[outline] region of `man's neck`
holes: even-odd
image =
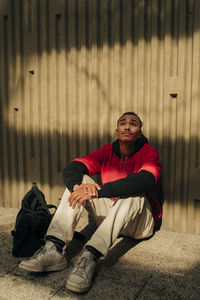
[[[133,152],[135,145],[135,143],[123,143],[119,141],[120,151],[121,155],[124,157],[128,156]]]

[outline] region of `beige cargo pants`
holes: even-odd
[[[112,245],[118,236],[121,235],[138,239],[149,237],[153,234],[154,220],[151,212],[151,208],[149,203],[145,196],[141,195],[136,197],[120,198],[115,201],[108,198],[95,198],[85,202],[85,206],[90,216],[98,226],[98,227],[87,244],[94,247],[104,255],[106,255]],[[62,197],[61,201],[48,229],[47,234],[48,235],[54,236],[62,240],[68,244],[71,240],[84,208],[82,205],[80,209],[76,208],[74,209],[68,205],[68,199],[70,192],[67,188]],[[83,183],[95,183],[89,176],[85,175],[83,178]]]

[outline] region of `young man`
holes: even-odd
[[[92,283],[92,279],[98,258],[106,255],[116,239],[120,235],[140,239],[148,237],[153,234],[154,226],[154,221],[161,218],[161,208],[158,201],[150,191],[156,185],[161,168],[157,151],[149,145],[147,139],[143,136],[141,131],[142,123],[139,117],[134,112],[126,112],[118,119],[116,132],[118,139],[112,144],[107,144],[100,149],[89,154],[81,158],[76,159],[63,170],[64,182],[67,187],[47,232],[45,246],[38,250],[30,260],[22,261],[19,265],[20,268],[28,271],[36,272],[55,271],[64,269],[67,265],[65,254],[66,247],[71,240],[77,224],[82,212],[85,207],[98,226],[98,228],[87,243],[83,252],[77,261],[71,274],[67,281],[66,287],[70,290],[80,293],[88,291]],[[96,174],[101,174],[102,185],[100,186],[89,177]]]

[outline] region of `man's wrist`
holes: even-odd
[[[73,191],[74,193],[77,189],[78,187],[79,189],[79,185],[77,184],[76,183],[73,187]]]

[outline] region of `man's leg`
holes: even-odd
[[[105,256],[118,236],[121,235],[138,239],[146,238],[152,235],[154,226],[154,220],[152,214],[151,207],[148,200],[144,194],[138,196],[118,199],[114,201],[108,198],[95,198],[87,201],[85,208],[86,208],[90,216],[95,222],[98,226],[97,230],[96,230],[91,239],[87,242],[86,247],[91,246],[95,248]],[[83,183],[94,183],[94,181],[88,176],[84,176]]]
[[[97,223],[102,221],[90,240],[86,243],[86,249],[78,260],[67,282],[66,286],[69,290],[81,293],[87,291],[91,286],[97,258],[96,253],[106,255],[113,243],[120,234],[135,238],[142,238],[150,236],[153,234],[153,230],[154,222],[151,211],[151,208],[147,199],[143,196],[139,197],[131,197],[124,199],[119,199],[114,202],[109,199],[95,199],[88,201],[86,208],[87,208],[92,217]]]
[[[46,241],[45,245],[36,252],[33,257],[28,260],[24,260],[19,264],[19,268],[29,271],[34,272],[44,272],[61,270],[65,268],[67,264],[65,253],[65,249],[66,243],[70,242],[72,238],[77,224],[83,210],[83,206],[79,209],[77,208],[73,209],[69,206],[68,202],[68,198],[70,194],[69,190],[67,188],[63,195],[59,205],[53,218],[48,229],[46,236]]]
[[[55,214],[49,226],[48,230],[46,234],[47,238],[49,236],[57,237],[56,238],[63,241],[68,244],[71,241],[78,222],[83,211],[84,207],[82,205],[79,210],[76,205],[74,209],[71,207],[69,205],[68,199],[70,195],[70,190],[66,189],[63,195],[59,205]]]
[[[154,226],[154,220],[151,212],[151,208],[149,203],[145,196],[141,196],[143,197],[137,196],[139,197],[131,197],[122,199],[118,199],[114,204],[110,210],[107,216],[101,224],[97,229],[91,238],[87,243],[86,246],[92,246],[100,252],[105,256],[116,239],[120,235],[131,237],[136,239],[140,239],[148,237],[152,235]]]

